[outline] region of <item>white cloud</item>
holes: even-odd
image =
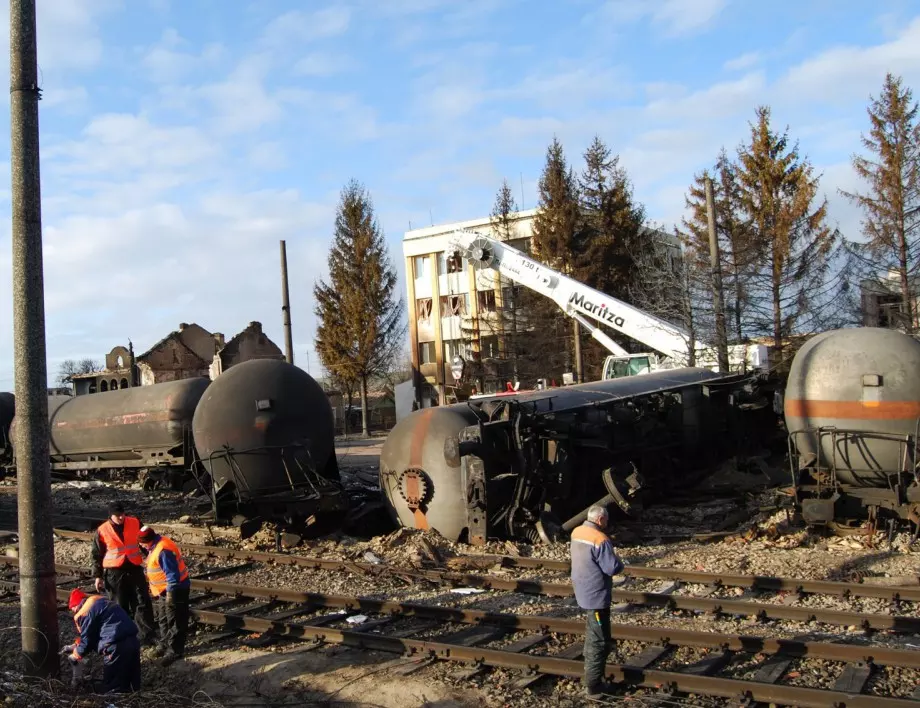
[[[592,24],[614,28],[618,33],[623,34],[622,26],[636,23],[648,18],[664,37],[669,38],[696,33],[710,26],[728,5],[729,0],[657,0],[653,3],[649,0],[608,0],[601,8],[588,14],[586,21]]]
[[[142,60],[143,65],[154,82],[169,83],[177,82],[199,69],[216,66],[226,54],[226,49],[219,43],[210,43],[204,46],[200,52],[180,51],[184,47],[189,47],[188,41],[182,38],[175,29],[171,28],[164,31],[160,41],[146,52]]]
[[[740,112],[748,112],[752,115],[756,104],[762,102],[767,85],[765,73],[759,71],[747,74],[738,79],[714,84],[706,88],[688,94],[683,90],[676,91],[673,97],[662,95],[647,104],[645,111],[651,117],[667,121],[698,120],[706,118],[723,119],[727,117],[733,117]]]
[[[350,71],[356,67],[356,62],[346,55],[324,52],[311,52],[299,60],[293,67],[294,74],[302,76],[326,77]]]
[[[874,46],[840,46],[821,52],[790,70],[779,83],[776,90],[791,100],[826,101],[835,102],[867,99],[870,92],[877,95],[887,71],[903,76],[908,85],[916,85],[920,80],[920,16],[909,23],[894,40]]]
[[[273,49],[301,45],[315,40],[339,36],[349,28],[351,17],[351,9],[339,3],[316,11],[293,10],[277,17],[266,26],[262,34],[262,44]]]
[[[270,59],[264,55],[252,55],[242,59],[226,79],[200,87],[199,94],[211,105],[213,122],[217,130],[230,135],[254,131],[281,118],[285,114],[279,100],[266,87],[264,82],[271,64]]]
[[[727,61],[723,64],[723,68],[727,71],[745,71],[755,66],[761,62],[762,56],[760,52],[747,52]]]

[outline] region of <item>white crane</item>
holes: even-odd
[[[605,361],[602,378],[610,379],[643,374],[656,369],[686,367],[689,361],[689,333],[680,327],[585,285],[545,266],[505,243],[474,231],[458,230],[452,234],[454,247],[478,270],[493,269],[511,280],[551,299],[569,316],[575,319],[590,332],[592,336],[612,353]],[[729,362],[731,371],[754,371],[767,369],[767,348],[762,345],[734,345],[729,348]],[[588,318],[628,336],[652,349],[654,353],[629,354]],[[718,370],[717,353],[712,345],[696,343],[696,365]]]

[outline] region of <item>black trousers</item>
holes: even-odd
[[[139,629],[140,641],[145,643],[153,640],[156,630],[151,599],[146,578],[142,567],[126,562],[122,567],[105,569],[104,574],[105,587],[109,597],[126,611],[135,621]]]
[[[101,693],[126,693],[140,691],[141,679],[140,643],[137,636],[132,636],[100,649],[103,659],[103,676]]]
[[[165,652],[180,657],[184,656],[189,620],[189,602],[190,588],[172,590],[172,602],[167,601],[167,593],[163,593],[154,600],[154,610],[160,633],[160,645]]]
[[[606,661],[612,646],[610,634],[610,608],[601,610],[588,610],[586,622],[586,631],[583,654],[584,658],[584,684],[588,687],[596,686],[604,681]]]

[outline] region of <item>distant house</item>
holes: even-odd
[[[75,396],[197,377],[215,378],[227,369],[241,362],[260,358],[285,359],[281,349],[265,335],[259,322],[250,322],[246,328],[227,342],[221,332],[213,333],[194,323],[180,323],[179,328],[157,342],[145,352],[135,357],[132,350],[118,345],[106,357],[105,370],[73,376]]]

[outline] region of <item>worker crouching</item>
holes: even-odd
[[[140,691],[141,680],[140,645],[137,625],[122,607],[100,595],[89,595],[78,589],[71,591],[68,607],[74,614],[74,619],[79,635],[77,642],[64,649],[70,652],[69,658],[72,663],[81,662],[89,652],[96,651],[103,657],[103,678],[100,693],[126,693]]]
[[[143,526],[138,535],[138,542],[148,553],[145,570],[150,593],[153,599],[154,614],[160,630],[161,644],[155,649],[155,654],[163,657],[162,664],[168,664],[184,656],[189,617],[189,603],[190,583],[189,574],[177,544],[167,537],[159,535],[151,527]]]

